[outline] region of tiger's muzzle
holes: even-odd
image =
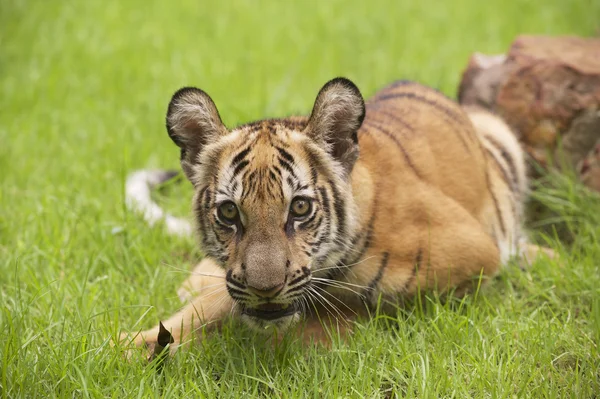
[[[290,326],[300,319],[302,311],[302,302],[311,279],[311,271],[304,267],[293,273],[282,285],[263,290],[258,290],[248,285],[241,276],[229,271],[226,277],[227,287],[229,294],[237,303],[243,320],[250,326],[256,329],[263,330],[272,327],[284,329]]]

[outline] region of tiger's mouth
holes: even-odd
[[[298,307],[294,304],[265,303],[255,307],[251,307],[245,306],[242,310],[242,314],[259,319],[269,321],[276,320],[284,317],[293,315],[299,311]]]

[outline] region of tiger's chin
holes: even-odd
[[[269,309],[260,308],[244,307],[241,310],[241,320],[253,330],[263,333],[270,333],[274,330],[280,332],[284,332],[297,323],[301,318],[301,312],[299,308],[294,305],[290,305],[286,307],[281,306],[277,308],[273,307]]]

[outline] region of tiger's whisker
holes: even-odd
[[[312,286],[314,287],[311,287],[313,293],[319,297],[327,304],[328,304],[331,309],[336,312],[337,315],[342,319],[344,318],[343,314],[339,308],[329,300],[317,291],[315,290],[316,286]],[[328,307],[324,305],[325,309]]]
[[[312,279],[318,281],[326,283],[333,283],[352,287],[361,288],[365,289],[369,287],[365,286],[348,282],[339,280],[330,279],[318,277],[312,277]]]
[[[321,282],[317,284],[321,284],[329,287],[341,289],[351,292],[356,295],[362,298],[364,298],[364,294],[361,293],[348,287],[341,285],[334,284],[329,282]]]
[[[345,303],[334,295],[323,289],[317,286],[315,286],[315,288],[320,289],[323,293],[327,294],[337,301],[342,305],[352,312],[352,313],[356,315],[358,314]]]

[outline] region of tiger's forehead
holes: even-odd
[[[223,152],[221,160],[222,166],[226,167],[228,162],[235,162],[240,160],[240,158],[251,158],[254,167],[268,166],[273,163],[273,158],[281,154],[283,149],[293,153],[302,152],[302,142],[305,138],[301,132],[305,128],[306,124],[305,118],[291,118],[287,119],[271,119],[254,122],[241,126],[233,130],[230,135],[234,138]]]
[[[251,132],[254,131],[260,131],[272,133],[276,133],[276,131],[295,131],[299,132],[305,129],[309,119],[305,117],[290,117],[283,119],[266,119],[253,122],[241,126],[237,129],[244,129]]]
[[[265,120],[242,126],[232,131],[229,136],[229,143],[222,153],[220,161],[220,172],[217,179],[217,201],[233,200],[239,203],[259,201],[273,204],[284,204],[290,201],[294,195],[311,195],[313,191],[310,187],[311,169],[305,158],[304,144],[308,138],[301,132],[307,124],[302,119],[287,119],[285,120]]]

